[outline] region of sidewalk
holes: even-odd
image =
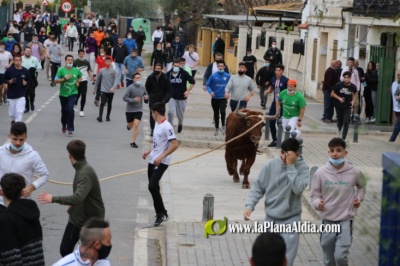
[[[204,237],[204,225],[201,221],[202,217],[202,205],[204,194],[211,193],[214,197],[214,219],[218,220],[227,217],[229,223],[244,223],[242,214],[248,191],[241,188],[241,184],[233,183],[232,177],[227,174],[223,148],[207,155],[169,168],[162,180],[163,195],[170,217],[170,222],[165,223],[166,233],[166,265],[249,265],[248,258],[250,257],[252,244],[257,234],[237,234],[225,233],[224,235]],[[355,222],[353,243],[350,252],[350,265],[376,265],[378,261],[378,250],[382,176],[381,169],[382,153],[386,151],[399,152],[400,145],[388,142],[390,126],[365,125],[359,137],[359,143],[348,142],[348,159],[361,168],[368,179],[366,196]],[[224,142],[225,136],[213,136],[211,97],[202,90],[202,78],[205,68],[200,67],[196,75],[196,86],[189,98],[182,133],[177,135],[181,147],[173,156],[173,161],[179,161],[206,151]],[[327,144],[330,139],[336,136],[336,124],[326,124],[319,120],[324,106],[312,100],[307,100],[306,116],[302,127],[303,149],[303,156],[310,167],[323,165],[328,161]],[[322,253],[319,243],[319,234],[302,234],[295,265],[322,265]],[[249,177],[250,183],[254,182],[263,164],[270,158],[277,155],[279,150],[265,147],[270,141],[264,141],[262,148],[264,154],[258,155]],[[318,215],[310,204],[308,188],[303,195],[303,212],[302,219],[319,224]],[[262,199],[252,214],[252,220],[263,221],[265,213]],[[265,112],[259,105],[259,99],[257,93],[249,102],[248,109]],[[145,126],[144,132],[150,142],[149,128]],[[352,139],[352,128],[347,139]],[[228,106],[227,114],[231,113]],[[173,126],[177,127],[177,120]]]

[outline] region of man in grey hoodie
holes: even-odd
[[[321,232],[320,241],[324,256],[324,265],[337,265],[339,266],[348,265],[348,259],[349,251],[352,241],[352,236],[353,220],[362,201],[366,190],[366,180],[361,171],[350,162],[343,160],[347,156],[346,143],[342,138],[333,138],[328,144],[329,149],[328,151],[330,158],[326,165],[318,169],[313,177],[311,189],[311,200],[315,209],[319,211],[323,225],[340,225],[340,232]]]
[[[100,92],[101,90],[100,97],[101,101],[99,111],[99,115],[97,119],[98,122],[103,122],[102,118],[104,107],[107,101],[107,110],[106,121],[110,121],[110,116],[112,108],[112,103],[114,95],[114,90],[119,84],[119,76],[115,69],[111,67],[112,58],[108,56],[105,59],[105,67],[100,70],[97,76],[96,82],[94,88],[97,88],[100,82]],[[95,94],[95,91],[92,92]]]
[[[244,219],[249,221],[251,213],[260,199],[265,196],[265,202],[264,200],[266,214],[265,221],[277,224],[287,224],[291,225],[300,221],[302,209],[301,196],[308,184],[309,176],[309,168],[300,155],[299,150],[299,144],[296,139],[290,138],[282,142],[280,157],[276,157],[268,161],[264,166],[253,184],[245,206]],[[300,235],[296,232],[290,233],[281,233],[287,247],[286,251],[287,265],[292,266],[297,253]]]

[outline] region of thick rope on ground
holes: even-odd
[[[226,142],[225,142],[210,150],[199,154],[180,161],[175,162],[170,164],[170,166],[176,165],[179,164],[198,158],[214,151],[230,143],[243,136],[255,128],[259,125],[264,122],[264,117],[266,120],[270,120],[275,119],[275,116],[263,116],[259,115],[258,118],[260,118],[260,121],[250,128],[241,134],[233,138]],[[107,177],[98,180],[101,182],[107,181],[120,177],[128,175],[136,174],[147,171],[147,168],[143,169],[142,169],[134,171],[118,174]],[[49,180],[48,182],[53,184],[62,185],[72,185],[72,182],[63,182],[59,181]]]

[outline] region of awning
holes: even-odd
[[[275,17],[257,16],[251,15],[245,16],[247,15],[225,15],[207,14],[203,14],[203,18],[214,19],[218,19],[226,21],[247,22],[253,22],[257,21],[266,22],[276,22],[283,21],[281,22],[289,21],[293,21],[296,19],[292,18],[288,18],[282,17],[283,18]]]
[[[301,18],[301,12],[303,8],[304,3],[301,1],[297,1],[299,2],[294,2],[282,4],[271,5],[254,7],[253,9],[255,14],[259,16],[263,15],[276,16],[291,18]]]

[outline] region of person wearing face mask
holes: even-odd
[[[81,140],[71,140],[67,145],[68,157],[75,170],[73,191],[73,194],[69,196],[54,196],[48,193],[41,193],[37,198],[41,204],[56,203],[69,206],[68,212],[69,217],[60,246],[60,253],[63,258],[73,252],[74,248],[80,237],[81,228],[84,233],[83,227],[90,218],[104,219],[105,213],[105,209],[102,197],[101,189],[98,177],[94,169],[87,161],[85,156],[86,144]],[[111,246],[111,242],[98,241],[104,244],[98,243],[95,246],[98,251],[103,244],[109,247],[103,249],[104,254],[94,259],[104,259],[108,257]],[[94,246],[85,242],[84,246]],[[68,264],[72,266],[77,264]]]
[[[62,47],[57,42],[53,37],[51,44],[47,49],[49,61],[49,65],[51,66],[51,86],[54,87],[56,86],[55,82],[54,82],[56,74],[58,70],[61,65],[62,57],[64,54]]]
[[[126,109],[126,113],[127,129],[130,130],[133,128],[130,146],[133,148],[138,148],[138,146],[135,142],[138,134],[140,122],[143,114],[143,98],[145,103],[149,102],[148,101],[148,95],[145,87],[141,80],[141,76],[140,73],[135,73],[133,76],[133,83],[127,88],[125,93],[123,97],[123,101],[127,102]]]
[[[264,204],[266,213],[265,218],[265,222],[272,222],[277,225],[292,225],[301,221],[302,206],[301,199],[301,195],[306,188],[310,178],[308,165],[304,161],[299,151],[299,142],[294,138],[290,138],[282,141],[280,155],[267,161],[258,175],[256,180],[252,185],[246,201],[244,215],[244,220],[250,220],[250,216],[259,200],[265,196]],[[290,232],[281,234],[286,245],[287,266],[293,266],[297,253],[300,237],[300,233],[296,232]]]
[[[111,56],[112,49],[114,45],[113,41],[110,36],[110,32],[106,32],[105,34],[105,38],[101,41],[101,46],[105,48],[105,51],[107,56]]]
[[[79,34],[77,28],[71,20],[69,23],[69,25],[66,29],[65,36],[68,40],[68,51],[71,52],[72,52],[74,47],[74,43],[78,37]]]
[[[94,33],[92,32],[90,32],[88,37],[85,40],[86,59],[90,62],[91,66],[91,69],[95,69],[95,57],[96,51],[95,53],[97,46],[97,42],[95,38],[94,40]]]
[[[78,87],[82,77],[82,73],[78,69],[73,66],[74,59],[73,56],[68,54],[65,57],[66,66],[58,69],[54,82],[60,84],[60,91],[59,96],[61,108],[61,113],[62,133],[66,133],[68,130],[68,136],[71,137],[73,136],[74,128],[74,112],[73,108],[77,97],[78,91],[77,87]]]
[[[32,42],[28,43],[27,46],[28,48],[29,46],[32,50],[32,56],[33,56],[38,59],[39,62],[43,62],[41,61],[44,60],[45,56],[45,50],[43,44],[38,41],[38,36],[37,34],[33,34],[33,38]]]
[[[141,56],[142,50],[144,43],[146,40],[146,35],[141,25],[136,33],[136,41],[137,45],[138,55]]]
[[[39,33],[41,28],[45,26],[43,21],[41,17],[37,17],[39,18],[34,22],[34,25],[35,33],[39,34],[37,33]]]
[[[281,51],[277,48],[277,43],[274,39],[272,42],[272,46],[266,51],[263,58],[265,59],[263,60],[269,59],[271,64],[271,68],[275,68],[276,65],[281,64],[283,63]]]
[[[269,86],[269,82],[271,79],[275,74],[273,69],[271,68],[269,59],[268,58],[265,62],[264,66],[259,69],[256,75],[255,81],[260,92],[259,91],[261,103],[260,101],[261,108],[262,107],[265,111],[268,98],[268,95],[265,95],[265,91],[268,90]]]
[[[111,58],[111,61],[113,61],[112,58],[106,55],[105,49],[104,47],[100,47],[99,54],[100,52],[99,56],[97,56],[96,60],[95,64],[96,62],[94,73],[96,73],[95,77],[97,76],[101,69],[104,69],[102,68],[106,67],[106,58]],[[97,83],[98,86],[94,88],[96,89],[94,104],[97,106],[99,106],[101,90],[100,85],[100,83]]]
[[[144,69],[144,65],[142,59],[138,56],[137,55],[137,50],[133,48],[129,56],[125,57],[123,64],[124,66],[124,71],[126,75],[126,86],[128,86],[132,84],[133,83],[132,78],[133,74],[142,72]]]
[[[101,219],[91,218],[84,225],[81,230],[79,239],[80,243],[73,252],[52,265],[55,266],[62,266],[66,265],[71,266],[91,265],[102,266],[111,266],[110,261],[107,259],[110,253],[112,248],[111,241],[111,234],[110,227],[108,222]]]
[[[162,26],[158,26],[154,32],[153,31],[152,38],[153,46],[153,50],[156,50],[158,42],[159,43],[163,44],[163,35],[164,35],[162,30],[161,27]]]
[[[171,45],[173,50],[173,55],[175,59],[178,59],[182,57],[184,53],[184,48],[185,50],[184,44],[181,42],[180,41],[179,36],[176,36],[174,41],[173,41]]]
[[[163,55],[166,67],[166,71],[170,71],[172,68],[173,63],[174,59],[173,55],[173,51],[171,47],[171,43],[168,43],[167,41],[164,51]],[[178,58],[177,60],[179,60]]]
[[[208,81],[212,74],[216,73],[219,70],[217,65],[217,61],[223,61],[223,56],[221,53],[217,53],[216,55],[215,53],[215,60],[214,62],[209,64],[204,73],[203,78],[203,90],[206,91],[206,85]],[[225,65],[224,71],[229,74],[229,71],[228,66]]]
[[[239,65],[238,74],[231,76],[227,85],[225,88],[225,98],[229,100],[229,94],[231,94],[230,106],[232,112],[237,108],[241,109],[247,107],[247,103],[254,94],[254,87],[252,79],[245,75],[246,69],[246,62],[240,62]]]
[[[166,73],[170,81],[172,89],[171,94],[171,98],[168,104],[168,120],[171,125],[173,125],[175,111],[178,119],[178,127],[177,132],[180,133],[182,132],[183,124],[184,114],[187,104],[187,99],[195,83],[194,78],[186,71],[180,68],[180,60],[175,59],[173,63],[173,68]],[[187,85],[189,82],[189,86]]]
[[[230,74],[225,71],[225,63],[223,60],[219,60],[215,63],[217,64],[218,71],[211,75],[211,76],[207,81],[206,85],[207,91],[210,95],[212,97],[211,102],[212,109],[214,114],[213,119],[214,119],[215,127],[214,136],[217,136],[219,131],[219,120],[221,117],[221,132],[224,136],[225,132],[225,121],[226,115],[227,99],[225,99],[225,89],[230,79]]]
[[[74,111],[77,112],[77,107],[80,96],[81,98],[80,112],[79,116],[84,118],[84,108],[86,101],[88,82],[89,78],[92,82],[93,80],[93,76],[91,68],[89,61],[85,59],[85,53],[83,49],[79,49],[81,50],[78,50],[78,57],[75,61],[74,59],[73,67],[75,67],[79,69],[79,70],[82,74],[82,79],[78,87],[78,94],[75,103],[74,107]]]
[[[296,138],[300,137],[301,132],[296,128],[300,128],[302,125],[302,120],[304,116],[305,111],[306,103],[304,96],[302,93],[296,90],[297,83],[295,79],[290,79],[287,83],[287,89],[282,91],[279,95],[276,101],[276,114],[281,114],[280,108],[283,108],[282,115],[282,126],[284,130],[288,124],[291,128],[291,132],[296,132]]]
[[[79,49],[84,49],[85,47],[85,41],[87,34],[87,29],[84,24],[83,21],[80,26],[79,33]]]
[[[341,229],[339,233],[334,232],[332,233],[322,232],[320,236],[320,243],[324,257],[324,265],[348,265],[349,259],[349,252],[354,236],[354,219],[361,204],[365,196],[367,181],[361,170],[352,163],[344,159],[348,153],[346,149],[346,142],[339,138],[333,138],[328,144],[329,161],[315,172],[312,182],[310,195],[312,205],[319,213],[322,220],[322,224],[328,225],[339,224]]]
[[[355,65],[355,60],[353,57],[349,57],[348,60],[348,66],[344,67],[341,73],[340,81],[344,82],[344,78],[343,75],[346,71],[351,73],[351,77],[350,82],[355,85],[357,89],[356,96],[353,106],[351,108],[353,109],[353,113],[351,116],[351,122],[353,123],[354,112],[355,113],[356,113],[358,109],[359,103],[359,98],[358,96],[360,92],[361,85],[359,73]]]
[[[6,51],[10,52],[11,53],[12,53],[15,45],[18,44],[20,50],[20,46],[19,45],[12,36],[12,34],[10,33],[8,33],[7,36],[2,39],[3,42],[5,42],[5,47]]]
[[[25,198],[31,198],[32,192],[45,185],[49,178],[49,173],[46,166],[38,152],[33,149],[33,147],[26,142],[27,136],[27,127],[25,123],[21,122],[16,122],[11,125],[9,136],[10,142],[0,147],[0,155],[2,159],[0,163],[0,179],[4,174],[14,172],[12,173],[20,174],[24,179],[26,184],[24,187],[22,195]],[[5,205],[4,199],[0,195],[0,204]],[[34,178],[35,173],[39,178]]]
[[[165,58],[162,49],[162,45],[161,43],[157,43],[156,48],[153,52],[151,57],[150,64],[153,69],[156,64],[162,64],[164,69],[166,65],[165,60]]]
[[[32,23],[33,22],[29,22],[25,28],[23,29],[24,39],[24,48],[27,47],[28,43],[32,42],[33,38],[33,34],[35,33]]]
[[[132,34],[128,34],[126,39],[123,42],[123,43],[128,49],[128,53],[132,53],[130,52],[134,49],[137,49],[137,45],[135,40],[133,39]]]
[[[181,43],[184,48],[186,47],[187,40],[187,36],[185,32],[184,31],[184,30],[180,25],[179,30],[176,34],[176,36],[178,36]]]
[[[94,33],[93,38],[96,39],[96,43],[97,47],[96,52],[96,56],[97,56],[100,49],[102,40],[105,38],[105,32],[104,34],[103,29],[104,28],[100,27],[95,31],[92,33]]]

